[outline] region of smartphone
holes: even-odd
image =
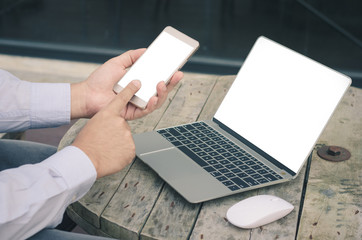
[[[140,90],[136,94],[130,101],[130,102],[140,108],[145,109],[150,98],[157,94],[156,87],[157,83],[163,81],[167,84],[175,72],[182,68],[182,67],[192,55],[199,48],[199,43],[195,40],[172,27],[168,26],[157,37],[146,50],[142,56],[135,62],[127,72],[114,87],[113,90],[118,93],[130,82],[133,80],[140,80],[142,85]]]

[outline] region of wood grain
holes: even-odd
[[[299,229],[298,239],[362,239],[362,150],[362,90],[357,88],[351,87],[343,99],[319,140],[317,146],[328,145],[335,145],[343,147],[349,150],[352,156],[349,160],[341,162],[332,162],[321,159],[315,152],[313,155],[302,216],[302,220]]]

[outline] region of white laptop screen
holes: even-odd
[[[314,145],[338,103],[351,82],[350,78],[274,42],[264,37],[260,37],[257,41],[243,65],[230,89],[214,117],[240,135],[293,171],[298,172],[311,151]]]

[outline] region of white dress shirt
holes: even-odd
[[[93,165],[88,157],[79,148],[68,146],[40,163],[31,165],[24,165],[18,168],[9,169],[0,172],[0,233],[1,239],[25,239],[45,228],[53,228],[61,222],[63,214],[67,206],[82,197],[90,188],[94,182],[97,174]],[[19,80],[8,72],[0,70],[0,132],[22,131],[31,128],[53,127],[69,123],[70,119],[70,84],[34,83]]]

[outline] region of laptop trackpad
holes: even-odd
[[[176,148],[172,148],[155,153],[143,154],[140,157],[144,162],[152,168],[169,184],[185,198],[190,202],[196,202],[205,201],[215,197],[216,194],[222,196],[231,192],[231,191],[192,160],[187,157],[186,155]]]

